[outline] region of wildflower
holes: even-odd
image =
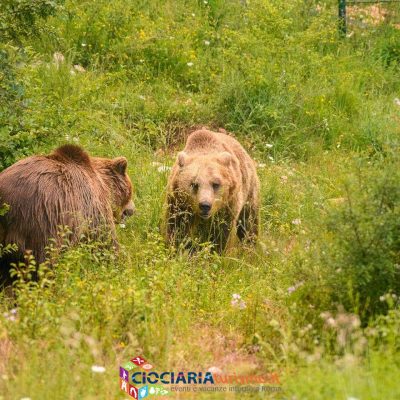
[[[273,162],[274,162],[274,158],[272,156],[268,156],[268,159]]]
[[[93,365],[91,368],[92,372],[97,373],[104,373],[106,371],[105,367],[96,365]]]
[[[210,41],[206,40],[205,39],[204,43],[207,47],[208,46],[210,45]]]
[[[358,398],[351,396],[346,398],[348,399],[346,400],[360,400]]]
[[[287,290],[289,294],[293,293],[296,289],[295,286],[292,286],[287,289]]]
[[[188,61],[187,66],[192,67],[194,65],[193,62],[189,62]]]
[[[400,99],[399,98],[395,98],[394,101],[395,105],[400,106]]]
[[[266,164],[264,163],[259,163],[258,165],[259,169],[260,167],[261,169],[266,167]]]
[[[240,295],[238,294],[233,294],[232,297],[231,303],[232,307],[241,309],[242,310],[246,308],[247,306],[244,300],[242,300]]]
[[[2,315],[8,320],[14,322],[17,320],[17,309],[13,308],[15,309],[10,310],[10,312],[6,312]]]
[[[295,225],[300,225],[301,223],[301,219],[299,218],[295,218],[297,219],[292,220],[292,224]]]
[[[139,99],[144,101],[146,98],[144,95],[138,95],[138,97]]]
[[[88,45],[86,43],[82,43],[81,45],[82,47],[86,47]]]
[[[290,294],[291,294],[304,284],[304,282],[300,281],[302,282],[299,282],[292,286],[287,289],[289,295]]]
[[[336,325],[336,322],[334,318],[333,317],[329,317],[326,321],[327,325],[333,327],[337,326]]]
[[[264,147],[268,148],[272,148],[273,146],[273,144],[268,143],[264,145],[266,146]]]
[[[160,165],[157,169],[158,172],[163,173],[161,172],[166,172],[172,169],[171,168],[171,167],[164,165]]]
[[[74,137],[73,140],[74,142],[78,142],[79,140],[79,138],[78,137]]]
[[[53,58],[54,62],[57,66],[57,67],[65,61],[65,59],[64,55],[60,52],[56,52],[53,54]]]
[[[120,223],[119,225],[121,229],[125,229],[126,227],[127,226],[123,223]]]
[[[76,64],[75,66],[74,64],[74,69],[78,72],[82,73],[86,72],[85,68],[78,64]]]
[[[379,297],[379,300],[382,302],[386,301],[385,300],[385,296],[383,295]]]
[[[218,374],[218,375],[222,374],[222,370],[219,368],[215,366],[210,367],[207,371],[207,372],[213,373],[211,374]]]

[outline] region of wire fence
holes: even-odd
[[[350,6],[354,7],[358,5],[363,6],[363,5],[384,4],[386,5],[391,3],[395,3],[400,4],[400,0],[379,0],[381,1],[373,0],[338,0],[338,8],[339,26],[339,30],[342,35],[346,35],[348,27],[348,18],[347,7]]]

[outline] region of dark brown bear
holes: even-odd
[[[82,234],[103,238],[105,233],[116,245],[116,238],[114,221],[133,214],[134,206],[131,199],[132,191],[131,181],[126,173],[127,161],[123,156],[113,159],[91,157],[78,146],[65,145],[46,156],[34,156],[21,160],[0,173],[0,207],[4,204],[9,205],[9,211],[0,218],[0,243],[3,247],[9,244],[16,244],[19,250],[10,257],[14,261],[22,259],[26,251],[30,250],[39,264],[46,259],[46,247],[51,239],[55,239],[56,244],[60,245],[61,239],[59,233],[60,227],[67,227],[71,233],[68,239],[71,244],[76,243]],[[0,259],[0,278],[8,278],[10,255]]]

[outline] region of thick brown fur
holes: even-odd
[[[71,244],[76,243],[82,234],[100,237],[106,232],[115,245],[116,241],[114,220],[120,218],[122,214],[131,214],[133,210],[131,181],[126,173],[127,162],[125,158],[108,159],[91,157],[78,146],[65,145],[46,156],[34,156],[21,160],[0,173],[0,205],[8,203],[10,210],[0,218],[0,243],[4,246],[15,243],[18,247],[18,252],[12,255],[13,262],[20,260],[26,251],[30,250],[39,264],[46,259],[46,247],[51,239],[55,239],[56,245],[60,245],[61,238],[59,234],[60,228],[67,227],[71,233],[68,238]],[[0,276],[7,277],[10,257],[0,260]]]
[[[216,249],[220,253],[234,245],[237,240],[254,243],[258,235],[259,215],[259,194],[260,186],[254,162],[238,141],[227,134],[214,132],[204,129],[192,133],[188,138],[186,145],[183,151],[179,153],[170,175],[167,189],[166,212],[164,224],[164,233],[167,241],[176,246],[186,242],[190,248],[192,240],[211,241]]]

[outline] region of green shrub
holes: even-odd
[[[382,297],[388,293],[399,293],[400,289],[400,176],[398,156],[389,155],[385,158],[374,161],[362,160],[354,173],[350,174],[345,183],[345,203],[336,210],[330,213],[328,223],[328,234],[333,235],[333,240],[322,246],[326,255],[323,259],[329,268],[328,283],[332,288],[333,300],[345,305],[348,309],[358,311],[366,322],[371,315],[386,311],[386,303],[381,301]]]
[[[2,0],[2,6],[0,9],[0,36],[4,42],[4,40],[10,40],[16,42],[20,42],[22,38],[38,33],[38,21],[47,17],[55,13],[58,7],[63,0],[37,0],[33,1],[29,0]]]

